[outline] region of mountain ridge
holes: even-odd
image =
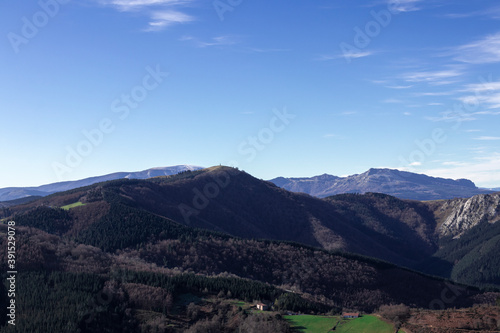
[[[73,181],[66,181],[30,187],[14,187],[0,188],[0,201],[9,201],[31,196],[44,196],[59,192],[73,189],[94,184],[100,182],[124,178],[133,179],[145,179],[160,176],[165,176],[175,174],[184,171],[189,171],[201,169],[203,167],[188,165],[175,165],[177,166],[160,167],[156,167],[140,171],[128,172],[117,172],[100,176],[95,176]]]
[[[342,177],[326,174],[310,177],[277,177],[267,181],[292,192],[300,192],[321,198],[344,193],[363,193],[372,192],[389,194],[403,199],[424,200],[431,200],[450,199],[460,197],[468,198],[478,194],[494,193],[497,189],[478,188],[472,181],[465,179],[450,179],[435,177],[393,169],[371,168],[365,172]],[[73,181],[66,181],[30,187],[14,187],[0,188],[0,206],[10,206],[5,202],[32,196],[38,197],[89,185],[104,181],[126,178],[135,179],[145,179],[160,176],[170,175],[184,171],[191,171],[203,169],[199,166],[183,165],[166,167],[155,167],[141,171],[129,172],[117,172],[100,176],[96,176]]]
[[[319,176],[298,178],[289,178],[279,177],[269,180],[278,186],[293,192],[302,192],[317,197],[324,198],[333,195],[345,193],[363,193],[372,192],[383,193],[403,199],[422,200],[420,201],[432,200],[451,199],[459,197],[471,197],[478,194],[492,193],[494,191],[478,188],[472,181],[465,179],[457,179],[457,180],[435,177],[393,169],[385,169],[371,168],[365,172],[344,177],[340,177],[324,174]]]

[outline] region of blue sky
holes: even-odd
[[[469,178],[482,187],[500,187],[500,6],[496,1],[406,0],[343,1],[177,0],[48,0],[24,2],[7,0],[0,3],[0,82],[1,142],[0,187],[38,185],[64,180],[72,180],[119,171],[136,171],[152,167],[185,164],[208,166],[223,164],[236,166],[264,180],[279,176],[311,176],[324,173],[339,175],[361,173],[372,167],[396,168],[448,178]]]

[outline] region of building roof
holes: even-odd
[[[343,316],[346,316],[359,317],[359,313],[343,313]]]

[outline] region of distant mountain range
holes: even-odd
[[[306,193],[321,198],[344,193],[363,193],[372,192],[388,194],[403,199],[424,200],[434,200],[460,198],[468,198],[480,194],[492,193],[492,190],[478,188],[472,181],[465,179],[456,180],[431,177],[426,175],[390,169],[375,169],[373,168],[361,174],[357,174],[346,177],[341,177],[325,174],[318,176],[307,178],[288,178],[280,177],[269,180],[278,186],[290,191]]]
[[[288,178],[280,177],[269,180],[274,184],[289,191],[304,193],[321,198],[344,193],[383,193],[403,199],[410,199],[423,201],[459,198],[468,198],[475,195],[491,193],[500,191],[500,188],[478,188],[472,181],[465,179],[456,180],[431,177],[426,175],[390,169],[378,169],[372,168],[364,173],[343,177],[339,177],[327,174],[308,178]],[[203,169],[199,166],[183,165],[153,168],[135,172],[120,172],[74,181],[59,182],[35,187],[12,187],[0,189],[0,207],[10,206],[55,193],[69,190],[105,181],[120,179],[146,179],[159,176],[169,176],[185,171],[191,171]]]
[[[500,192],[500,187],[496,187],[498,188],[486,188],[486,190],[488,190],[496,192]]]
[[[191,171],[200,169],[203,167],[188,165],[179,165],[175,166],[153,168],[136,172],[118,172],[101,176],[93,177],[75,181],[68,181],[49,184],[36,187],[16,187],[0,188],[0,201],[8,201],[33,196],[46,196],[58,192],[65,191],[101,182],[125,178],[132,179],[145,179],[160,176],[167,176],[176,174],[185,171]]]

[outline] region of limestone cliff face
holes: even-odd
[[[441,205],[435,215],[440,216],[439,220],[442,222],[438,228],[438,232],[440,236],[451,236],[459,237],[462,233],[483,222],[490,223],[495,223],[500,221],[500,193],[478,195],[465,199],[460,199],[448,200]]]

